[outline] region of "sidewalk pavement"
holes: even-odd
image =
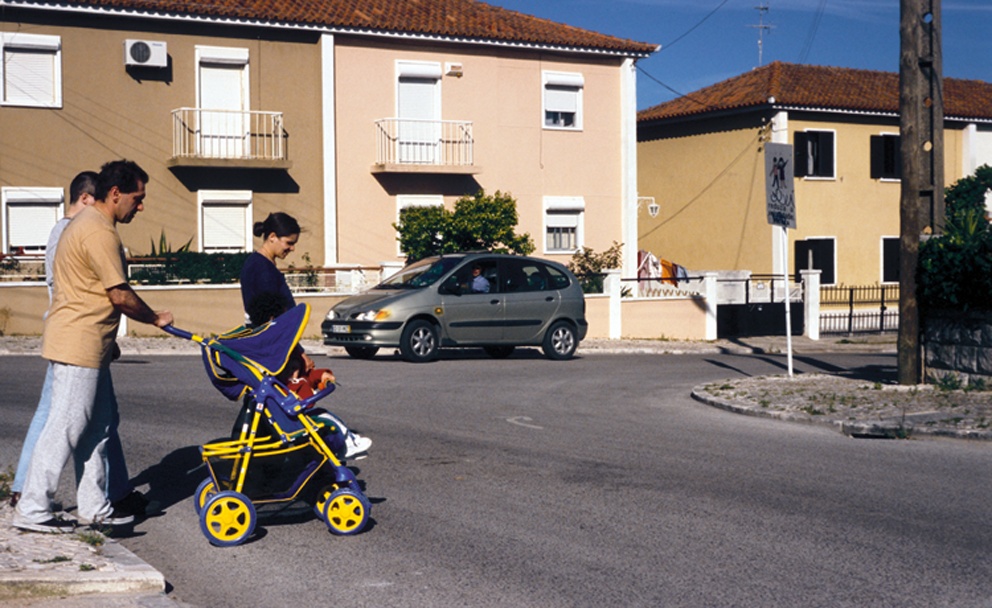
[[[80,528],[85,534],[43,534],[23,532],[11,527],[13,510],[4,499],[0,509],[0,603],[6,608],[176,608],[187,606],[165,595],[165,576],[116,541]],[[701,354],[734,353],[785,354],[787,349],[786,338],[782,336],[711,341],[627,340],[589,340],[581,343],[578,354]],[[847,339],[832,338],[813,342],[801,336],[793,338],[793,353],[844,352],[896,352],[895,335]],[[124,356],[161,355],[198,355],[199,347],[191,342],[169,338],[144,338],[124,337],[119,342]],[[41,341],[39,337],[0,337],[0,355],[38,355]],[[303,340],[304,349],[314,354],[344,355],[343,349],[325,346],[317,340]],[[90,543],[95,538],[103,541],[98,547]]]

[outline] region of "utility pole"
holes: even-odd
[[[898,358],[898,382],[905,385],[922,383],[923,371],[920,341],[920,318],[916,294],[916,271],[921,233],[940,233],[944,228],[944,212],[943,121],[944,116],[941,40],[941,13],[940,0],[900,0],[900,77],[899,81],[901,162],[900,237],[900,284]]]
[[[759,24],[755,25],[749,25],[749,27],[758,29],[758,67],[763,66],[763,40],[764,32],[773,28],[773,25],[765,24],[763,20],[765,13],[769,11],[769,6],[763,3],[753,8],[759,11]]]

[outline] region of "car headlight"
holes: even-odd
[[[336,312],[332,309],[330,310],[329,310],[325,318],[328,320],[334,320],[338,318]]]
[[[389,318],[390,314],[389,309],[384,309],[380,310],[370,310],[359,314],[354,317],[356,320],[363,321],[381,321]]]

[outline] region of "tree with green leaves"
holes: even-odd
[[[992,311],[992,230],[986,210],[986,199],[992,190],[992,167],[985,165],[977,169],[975,174],[961,179],[945,191],[946,223],[944,234],[921,242],[917,275],[917,294],[921,307],[925,310],[945,309],[965,311],[972,310]]]
[[[481,190],[473,196],[465,196],[457,200],[452,211],[440,206],[408,207],[401,210],[399,220],[393,227],[397,230],[401,250],[406,253],[408,263],[430,256],[462,251],[485,250],[494,252],[526,255],[534,251],[535,247],[528,233],[521,235],[515,233],[518,217],[515,199],[510,195],[497,191],[491,196]]]

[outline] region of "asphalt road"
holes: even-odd
[[[252,541],[235,548],[212,548],[201,532],[189,497],[202,478],[197,445],[228,433],[238,408],[210,387],[197,357],[126,357],[113,368],[123,417],[122,434],[132,475],[163,512],[139,525],[125,545],[165,574],[174,597],[194,605],[214,608],[293,604],[307,606],[791,606],[992,606],[992,528],[988,524],[992,445],[948,440],[857,440],[828,429],[734,415],[690,400],[692,385],[748,374],[782,373],[785,362],[780,356],[684,355],[588,355],[570,362],[552,362],[525,350],[505,361],[470,352],[427,365],[411,365],[386,356],[370,361],[317,357],[318,366],[332,366],[343,386],[324,403],[375,441],[370,458],[355,463],[372,502],[373,525],[358,537],[335,537],[304,508],[265,515]],[[0,467],[14,464],[44,371],[38,358],[3,357],[0,374]],[[797,359],[796,372],[852,368],[894,374],[894,355],[826,355]],[[66,473],[61,494],[71,504],[71,472]]]

